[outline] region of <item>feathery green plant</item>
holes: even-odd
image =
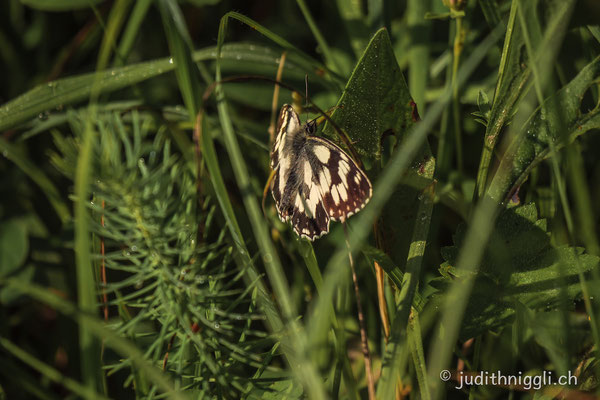
[[[269,170],[268,124],[273,86],[254,77],[272,79],[281,65],[283,84],[303,90],[308,75],[310,99],[321,109],[332,109],[331,119],[350,140],[341,140],[330,122],[319,132],[359,156],[374,185],[373,199],[361,213],[348,221],[350,247],[355,256],[379,398],[538,398],[598,394],[599,304],[598,184],[600,33],[593,3],[547,0],[412,1],[397,3],[382,0],[278,3],[267,9],[232,0],[80,1],[14,0],[0,6],[0,58],[10,74],[1,77],[0,131],[0,398],[12,398],[23,386],[30,398],[58,399],[69,395],[84,398],[366,398],[366,386],[345,242],[340,224],[333,224],[330,234],[313,244],[299,239],[278,218],[270,200],[263,215],[258,204]],[[474,374],[497,370],[506,375],[576,374],[577,384],[543,387],[471,386],[458,390],[459,374]],[[374,280],[375,263],[386,273],[380,298]],[[282,89],[278,103],[293,102],[292,93]],[[379,315],[388,313],[390,333],[387,337]],[[452,375],[447,383],[439,378],[443,369]],[[62,49],[56,59],[43,49]],[[208,87],[215,96],[202,97]]]

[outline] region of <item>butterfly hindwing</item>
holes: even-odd
[[[301,125],[298,116],[290,105],[284,105],[279,115],[277,135],[271,154],[271,165],[274,170],[274,178],[271,184],[271,189],[280,219],[285,222],[291,221],[295,231],[299,236],[312,240],[320,237],[328,232],[330,219],[342,221],[360,210],[369,200],[372,192],[371,185],[366,175],[344,151],[329,140],[313,136],[314,124]]]
[[[372,194],[372,186],[367,176],[343,150],[333,143],[326,139],[317,137],[309,137],[307,151],[312,153],[318,162],[314,161],[314,164],[318,165],[318,185],[321,190],[322,200],[327,214],[334,220],[342,222],[362,209],[369,200]]]

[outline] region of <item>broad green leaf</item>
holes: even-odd
[[[525,180],[532,168],[551,155],[552,148],[559,149],[579,136],[592,129],[600,127],[600,109],[596,108],[583,114],[579,109],[586,90],[600,78],[600,56],[583,68],[575,78],[551,97],[545,100],[544,104],[538,108],[517,136],[507,151],[508,156],[503,158],[499,168],[509,170],[510,174],[496,174],[490,185],[489,194],[492,198],[500,201],[513,192]],[[562,111],[560,115],[542,112],[550,105],[556,106]],[[561,132],[561,127],[567,127],[567,132]]]
[[[5,277],[17,270],[21,266],[25,260],[28,252],[29,244],[25,222],[14,218],[12,219],[0,222],[0,276]]]
[[[357,65],[342,95],[332,116],[332,120],[348,135],[353,147],[366,163],[370,163],[372,167],[369,174],[372,179],[376,177],[380,169],[376,167],[379,163],[384,164],[389,156],[401,147],[411,126],[417,122],[419,118],[416,106],[409,92],[403,75],[398,65],[386,30],[382,29],[375,34]],[[396,188],[388,205],[383,211],[381,229],[386,240],[386,250],[395,262],[402,263],[407,259],[408,250],[411,243],[415,217],[419,212],[421,190],[431,183],[435,163],[428,146],[424,145],[415,158],[415,162],[405,175],[400,185]],[[325,128],[325,134],[334,135],[333,127],[329,124]]]
[[[417,119],[416,109],[408,90],[404,77],[397,63],[386,29],[380,29],[371,40],[351,76],[332,116],[333,121],[348,134],[353,143],[353,147],[362,156],[367,157],[373,161],[381,159],[382,154],[381,145],[384,134],[392,133],[396,135],[397,140],[401,141],[402,135]],[[325,128],[325,133],[331,135],[335,134],[329,123]]]
[[[104,0],[19,0],[25,5],[39,10],[46,11],[66,11],[89,8],[93,6],[97,5]]]
[[[580,248],[564,246],[554,247],[546,230],[546,220],[538,218],[535,205],[531,204],[503,210],[497,218],[495,229],[489,242],[475,278],[474,288],[465,312],[461,334],[462,338],[473,337],[487,330],[501,327],[511,320],[515,313],[517,303],[521,303],[534,310],[547,310],[559,307],[571,307],[574,301],[581,296],[579,274],[598,268],[600,259],[595,256],[587,254]],[[445,284],[454,279],[460,279],[465,275],[454,267],[465,236],[466,226],[460,225],[454,237],[454,246],[442,248],[442,255],[446,261],[440,266],[440,272],[445,276],[442,280]]]

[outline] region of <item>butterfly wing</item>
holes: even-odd
[[[273,196],[280,219],[285,222],[291,221],[293,228],[297,234],[310,240],[316,239],[329,231],[329,224],[330,218],[325,210],[317,177],[317,172],[321,167],[312,164],[305,148],[302,148],[288,160],[280,160],[279,164],[275,171],[275,176],[271,186]],[[287,170],[286,174],[281,172]]]
[[[271,185],[271,189],[280,219],[285,222],[291,222],[296,233],[300,236],[313,240],[329,232],[330,219],[344,221],[365,206],[372,194],[372,187],[366,175],[344,151],[329,140],[309,135],[291,106],[284,104],[279,117],[277,135],[271,154],[271,165],[275,172],[274,180]]]
[[[372,193],[372,186],[367,176],[358,166],[342,149],[332,142],[323,138],[311,136],[307,141],[305,148],[312,165],[316,184],[320,191],[323,207],[330,218],[336,221],[344,221],[349,217],[361,210],[370,200]]]
[[[294,138],[298,135],[304,133],[304,130],[299,119],[298,115],[290,105],[285,104],[280,111],[277,127],[275,140],[272,147],[271,154],[271,169],[275,171],[281,161],[289,160],[293,153],[293,148]],[[283,172],[288,173],[287,169],[291,165],[287,165]]]
[[[271,184],[271,191],[281,220],[287,223],[293,214],[293,200],[298,190],[298,174],[294,167],[297,163],[300,155],[299,149],[294,149],[294,140],[303,134],[303,129],[298,116],[291,106],[286,104],[282,108],[279,115],[275,140],[271,152],[271,167],[274,172],[274,178]]]

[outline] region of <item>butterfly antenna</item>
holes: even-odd
[[[308,109],[310,106],[308,91],[308,76],[309,75],[305,74],[305,108],[304,106],[306,113],[306,120],[308,120]]]

